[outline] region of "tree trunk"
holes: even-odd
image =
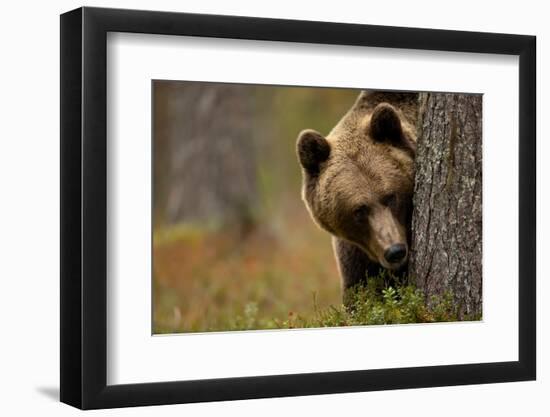
[[[156,81],[154,86],[155,102],[154,146],[155,194],[155,215],[159,223],[201,222],[235,226],[240,229],[250,227],[256,200],[256,164],[251,122],[251,114],[254,105],[253,96],[247,86],[190,82]]]
[[[451,292],[460,319],[480,317],[482,309],[482,97],[477,95],[430,93],[422,96],[416,159],[416,174],[412,228],[411,258],[409,268],[410,275],[430,299],[434,296],[441,296]]]

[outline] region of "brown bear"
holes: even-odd
[[[415,166],[414,161],[416,145],[416,123],[419,106],[419,94],[376,91],[362,91],[351,108],[326,137],[313,130],[305,130],[300,133],[297,142],[297,155],[303,171],[302,197],[314,221],[322,228],[332,234],[333,245],[343,290],[364,282],[367,276],[376,276],[383,270],[389,270],[394,277],[406,273],[409,250]]]

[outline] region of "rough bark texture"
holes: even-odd
[[[480,316],[482,307],[482,96],[475,95],[431,93],[425,95],[422,100],[416,158],[416,175],[412,229],[412,247],[409,271],[419,287],[430,297],[451,291],[461,318]]]
[[[162,223],[198,222],[211,221],[246,228],[251,220],[256,194],[255,153],[250,122],[254,102],[249,90],[240,85],[157,81],[154,87],[155,102],[154,149],[154,171],[155,214]]]

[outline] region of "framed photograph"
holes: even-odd
[[[82,409],[182,403],[533,380],[536,376],[536,245],[535,36],[516,35],[84,7],[61,15],[61,401]]]

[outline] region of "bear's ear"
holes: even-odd
[[[403,134],[400,117],[394,107],[387,103],[380,103],[375,108],[372,114],[369,126],[369,134],[374,140],[380,142],[388,140],[392,143],[398,143],[402,138]]]
[[[330,154],[330,146],[327,140],[319,133],[313,130],[308,129],[301,132],[298,137],[297,142],[297,152],[298,158],[303,168],[311,175],[318,175],[320,168],[320,164],[326,161]]]

